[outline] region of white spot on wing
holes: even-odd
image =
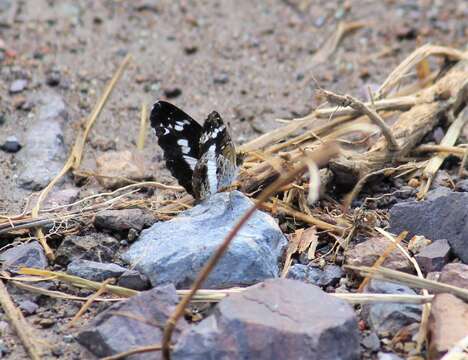
[[[177,142],[178,145],[183,146],[188,146],[188,140],[186,139],[178,139]]]
[[[186,161],[192,170],[194,170],[197,163],[197,159],[194,158],[187,155],[183,155],[184,160]]]
[[[218,179],[217,178],[217,163],[215,149],[216,151],[216,145],[214,144],[210,146],[207,152],[207,177],[209,188],[210,195],[211,194],[213,194],[217,192]]]
[[[178,131],[182,131],[183,130],[183,126],[177,125],[177,123],[174,127],[175,130]]]

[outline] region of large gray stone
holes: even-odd
[[[143,346],[161,344],[162,338],[162,328],[178,302],[177,294],[173,285],[164,285],[138,294],[125,301],[120,302],[112,306],[98,316],[86,329],[81,331],[77,337],[77,341],[95,355],[99,357],[104,357]],[[161,351],[156,351],[128,357],[126,359],[150,360],[161,359]],[[176,341],[181,331],[187,327],[186,321],[182,317],[177,324],[172,339]]]
[[[363,317],[367,322],[372,330],[379,334],[389,333],[394,334],[399,330],[405,326],[415,322],[419,322],[421,318],[421,305],[398,303],[377,303],[363,305],[362,312]],[[406,286],[377,280],[371,280],[365,290],[370,293],[391,294],[408,294],[413,295],[417,294],[413,290]]]
[[[435,189],[428,194],[428,198],[424,201],[413,201],[396,204],[390,211],[390,219],[391,231],[395,233],[399,233],[407,229],[410,232],[409,237],[416,235],[422,235],[434,241],[442,239],[447,239],[452,249],[453,253],[461,259],[466,265],[468,262],[468,193],[464,192],[451,192],[448,190],[443,190]]]
[[[251,287],[241,293],[231,295],[219,303],[213,314],[182,334],[175,347],[172,358],[176,360],[187,359],[197,360],[212,359],[254,359],[258,360],[269,359],[293,359],[323,360],[358,359],[360,351],[358,323],[352,307],[344,301],[330,296],[315,286],[298,281],[286,279],[272,279]]]
[[[149,278],[153,285],[172,283],[179,288],[187,288],[192,284],[197,274],[239,219],[254,203],[238,191],[228,193],[219,193],[200,204],[169,221],[157,223],[142,232],[139,238],[121,258]],[[257,210],[249,221],[239,232],[220,261],[202,286],[206,288],[222,288],[243,285],[249,285],[278,276],[278,260],[287,241],[272,216]]]
[[[20,267],[28,267],[44,269],[47,265],[47,260],[42,247],[38,242],[29,242],[31,243],[21,244],[16,246],[5,251],[0,254],[0,262],[2,265],[2,270],[10,269],[14,269]]]
[[[68,264],[67,271],[68,274],[73,275],[84,278],[89,280],[101,282],[109,278],[117,278],[128,270],[116,264],[110,263],[102,263],[93,261],[85,260],[75,260]]]

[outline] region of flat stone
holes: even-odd
[[[173,283],[178,288],[189,288],[197,274],[239,219],[253,204],[251,200],[238,191],[215,194],[205,201],[169,221],[156,223],[151,227],[142,231],[139,239],[132,244],[127,252],[122,255],[122,259],[149,278],[153,286],[166,283]],[[204,284],[204,288],[225,288],[235,286],[255,284],[267,278],[278,277],[278,261],[287,242],[275,220],[269,215],[257,210],[247,223],[239,232],[220,261],[211,273]]]
[[[361,345],[365,348],[371,351],[376,351],[380,349],[380,340],[376,333],[372,332],[371,333],[361,339]]]
[[[288,278],[298,280],[315,285],[323,287],[336,285],[344,274],[343,270],[339,266],[335,265],[326,265],[323,270],[316,267],[299,264],[295,264],[290,268],[287,276]]]
[[[464,179],[462,180],[461,180],[456,183],[455,190],[461,192],[468,192],[468,179]]]
[[[22,311],[23,314],[27,316],[30,315],[35,314],[37,310],[40,307],[35,302],[28,300],[22,300],[18,305],[18,306]]]
[[[0,263],[2,263],[2,270],[13,269],[21,267],[29,267],[43,269],[48,265],[47,260],[42,247],[38,242],[30,242],[25,244],[21,244],[0,253]]]
[[[66,236],[56,251],[56,263],[64,266],[73,260],[80,260],[105,261],[107,262],[112,261],[115,254],[119,246],[118,241],[109,235],[96,233],[96,234],[82,236],[72,235]]]
[[[356,266],[372,266],[375,262],[392,242],[384,237],[378,236],[369,239],[356,245],[345,253],[345,260],[346,264]],[[408,259],[396,248],[386,259],[383,264],[384,267],[405,272],[412,272],[412,267]]]
[[[14,80],[10,85],[9,90],[10,94],[16,94],[21,92],[25,90],[28,84],[28,81],[25,79],[16,79],[18,80]]]
[[[431,312],[429,322],[429,332],[430,336],[429,351],[429,358],[434,359],[438,359],[458,342],[468,334],[468,304],[455,296],[447,293],[437,294],[432,302]]]
[[[356,316],[352,307],[344,301],[333,297],[324,292],[318,287],[298,281],[286,279],[272,279],[251,287],[240,293],[233,294],[221,301],[215,309],[213,314],[183,333],[176,345],[172,356],[173,360],[186,359],[199,360],[210,359],[257,359],[306,359],[310,360],[345,359],[358,359],[360,354],[359,333]]]
[[[415,257],[416,260],[422,271],[426,274],[430,272],[440,271],[447,262],[448,262],[450,253],[450,245],[446,239],[436,241],[429,245],[423,248]]]
[[[96,160],[97,172],[101,176],[97,179],[103,187],[111,189],[117,188],[128,184],[128,180],[141,181],[151,178],[151,176],[147,173],[144,159],[142,154],[138,152],[132,152],[128,150],[123,151],[110,151],[99,156]]]
[[[441,239],[447,239],[454,254],[461,259],[464,263],[468,263],[468,248],[467,244],[468,234],[468,193],[462,192],[452,192],[448,190],[442,190],[439,188],[428,193],[428,198],[424,201],[412,201],[396,204],[390,211],[390,219],[391,231],[395,233],[399,233],[407,229],[410,232],[409,237],[416,235],[424,235],[425,237],[434,241]]]
[[[119,286],[139,291],[148,290],[151,286],[149,280],[146,276],[135,270],[126,270],[120,277],[118,283]]]
[[[131,228],[139,231],[154,224],[156,221],[155,217],[150,213],[141,209],[123,209],[121,210],[104,210],[96,213],[94,220],[95,227],[111,231],[120,232],[128,232]]]
[[[67,271],[68,274],[78,276],[89,280],[101,282],[109,278],[117,278],[123,274],[127,269],[123,267],[116,264],[110,263],[102,263],[93,261],[85,260],[75,260],[68,264]]]
[[[15,136],[8,136],[5,141],[0,147],[0,149],[6,152],[11,153],[15,153],[19,151],[22,147],[22,146],[19,141]]]
[[[438,281],[462,288],[468,289],[468,265],[460,263],[452,263],[444,266],[440,274]]]
[[[86,329],[81,331],[76,338],[78,342],[96,356],[101,357],[109,356],[135,348],[162,343],[162,331],[160,326],[165,324],[179,300],[173,285],[168,285],[157,287],[134,296],[125,301],[117,303],[98,315]],[[161,359],[161,351],[145,353],[130,357],[128,359],[148,360]],[[178,321],[172,337],[172,341],[177,341],[181,331],[189,326],[183,318]],[[118,313],[131,315],[131,317],[115,314]]]
[[[389,333],[393,334],[405,326],[421,320],[421,305],[397,303],[377,303],[375,304],[366,304],[362,306],[362,315],[368,324],[370,328],[378,334]],[[396,294],[409,294],[413,295],[417,294],[413,290],[406,286],[377,280],[371,280],[366,288],[367,293]]]
[[[59,173],[63,166],[66,152],[63,140],[63,129],[61,123],[55,120],[48,120],[44,121],[38,121],[31,124],[26,134],[26,139],[23,150],[19,153],[17,157],[19,164],[19,175],[18,180],[21,187],[25,189],[37,191],[42,189]]]

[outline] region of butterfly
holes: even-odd
[[[153,106],[150,117],[151,125],[155,132],[158,139],[158,143],[163,150],[167,168],[171,173],[186,190],[190,194],[197,200],[202,200],[224,188],[229,187],[236,178],[238,170],[242,157],[236,154],[236,149],[228,130],[221,117],[216,111],[210,113],[202,126],[182,110],[170,103],[163,101],[158,101]]]

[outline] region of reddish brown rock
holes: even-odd
[[[430,359],[438,359],[458,342],[468,334],[468,304],[455,296],[450,294],[442,293],[444,294],[437,294],[433,300],[432,305],[429,326],[429,332],[430,338],[429,347]]]
[[[99,176],[98,180],[103,187],[113,189],[129,184],[128,180],[141,181],[148,179],[150,177],[147,173],[143,156],[139,153],[126,150],[121,152],[113,151],[105,153],[96,159],[97,172]]]
[[[446,283],[452,285],[468,289],[468,265],[460,263],[453,263],[445,265],[442,270],[438,281]]]
[[[421,268],[422,271],[426,274],[430,272],[440,271],[447,262],[448,262],[450,253],[450,246],[447,240],[443,239],[444,240],[438,240],[427,246],[422,249],[415,257],[416,260]]]
[[[359,330],[355,313],[349,304],[325,293],[318,287],[298,281],[286,279],[274,279],[251,287],[241,293],[231,295],[219,303],[213,314],[189,330],[183,333],[174,350],[172,358],[176,360],[183,359],[201,360],[208,359],[257,359],[307,359],[312,360],[343,359],[358,359],[360,354]]]
[[[354,248],[347,251],[345,260],[347,265],[362,266],[372,266],[375,262],[384,252],[391,243],[392,242],[384,237],[373,237],[368,240],[358,244]],[[388,268],[406,272],[412,272],[412,268],[407,258],[396,248],[386,259],[383,264],[383,266]]]

